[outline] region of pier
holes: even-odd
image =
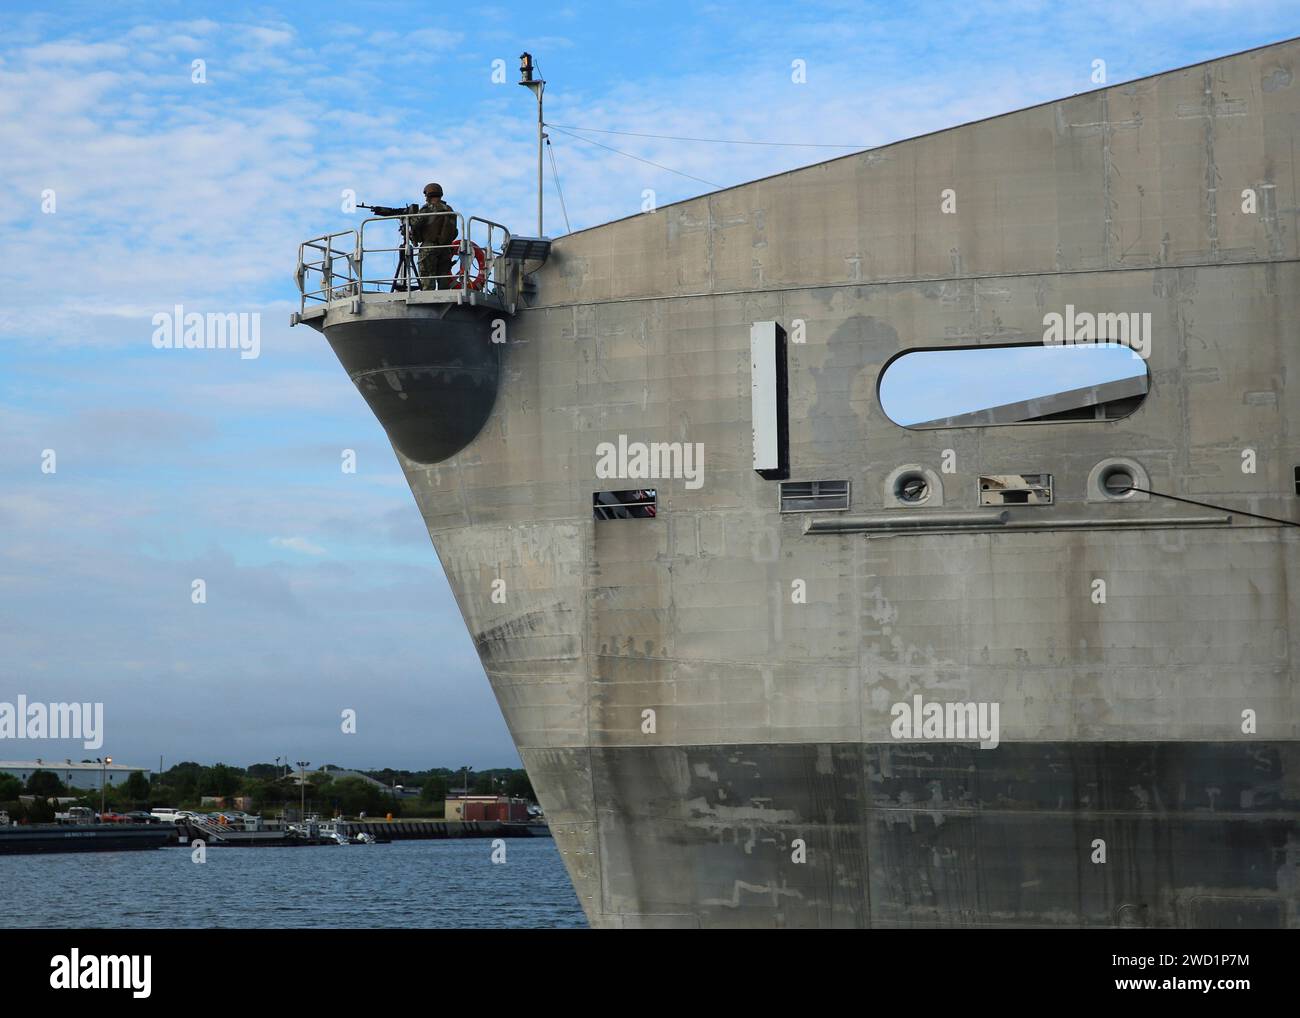
[[[40,824],[0,826],[0,855],[139,850],[160,848],[175,842],[176,833],[163,824],[120,824]]]
[[[43,824],[0,827],[0,854],[31,854],[154,849],[165,847],[186,847],[201,839],[207,847],[296,847],[338,844],[333,837],[303,833],[277,824],[258,830],[242,830],[211,823],[185,821],[174,824]],[[353,821],[332,821],[332,829],[350,838],[366,833],[380,843],[401,840],[438,840],[468,838],[521,838],[550,836],[544,825],[488,821],[441,821],[437,820]]]
[[[382,820],[350,821],[325,821],[320,827],[336,831],[350,839],[365,833],[380,843],[401,840],[439,840],[465,838],[512,838],[549,836],[543,825],[494,821]],[[298,847],[306,845],[338,844],[331,835],[309,833],[274,824],[258,830],[244,830],[191,819],[177,824],[170,843],[184,845],[200,839],[209,847]]]

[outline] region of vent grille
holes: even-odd
[[[850,482],[846,480],[818,480],[816,481],[785,481],[780,483],[780,512],[784,513],[818,511],[829,511],[848,510],[850,501]]]
[[[634,519],[653,518],[657,516],[657,489],[639,489],[637,490],[603,491],[593,493],[593,515],[595,520]]]
[[[1053,505],[1053,478],[1051,474],[1021,474],[1017,475],[981,475],[978,480],[979,490],[979,505],[984,506],[1017,505]],[[1128,483],[1132,484],[1130,476]]]

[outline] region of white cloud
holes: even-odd
[[[290,26],[276,27],[253,25],[242,25],[235,28],[240,37],[250,40],[260,46],[270,47],[275,46],[287,46],[295,40],[295,31]]]
[[[125,45],[114,43],[84,43],[73,40],[66,40],[41,44],[24,50],[24,58],[31,64],[81,64],[122,59],[129,55],[130,51]]]
[[[294,297],[291,274],[300,240],[358,223],[338,210],[343,188],[382,204],[414,199],[429,178],[443,183],[455,207],[510,224],[532,224],[535,182],[530,99],[522,90],[490,85],[486,54],[478,79],[450,69],[420,81],[390,71],[395,60],[497,44],[502,30],[453,32],[434,28],[372,32],[362,46],[335,25],[316,49],[282,21],[220,26],[207,20],[140,26],[91,42],[83,34],[27,45],[11,41],[0,69],[0,117],[6,124],[0,155],[0,240],[22,255],[9,264],[10,294],[0,331],[45,342],[112,344],[123,329],[96,323],[99,314],[186,304],[239,311]],[[1014,18],[978,3],[947,11],[943,34],[919,49],[915,27],[900,13],[864,18],[855,6],[824,2],[786,17],[779,33],[768,19],[704,12],[678,38],[688,57],[598,90],[585,84],[581,64],[554,45],[547,110],[554,122],[682,136],[878,145],[1089,88],[1087,59],[1044,44],[1040,5],[1022,5]],[[660,206],[708,188],[553,131],[552,141],[574,229],[639,212],[644,188],[654,189]],[[594,134],[594,141],[729,186],[837,154],[826,150],[716,145]],[[963,47],[960,40],[995,19],[1003,57]],[[208,86],[190,84],[188,55],[199,37],[210,50]],[[1121,5],[1102,5],[1089,22],[1093,34],[1132,15]],[[547,167],[547,229],[555,235],[562,221]],[[788,65],[795,56],[808,60],[808,84],[792,84]],[[41,191],[58,192],[58,214],[38,214]],[[1127,61],[1118,41],[1106,53],[1116,75]],[[719,23],[731,33],[725,48],[715,42]],[[64,302],[74,289],[81,308],[72,315]]]
[[[314,556],[324,555],[327,551],[322,547],[313,543],[302,537],[295,536],[290,538],[276,537],[272,538],[270,542],[273,546]]]

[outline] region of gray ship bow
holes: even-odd
[[[586,913],[594,926],[759,927],[1300,927],[1300,752],[1297,505],[1300,482],[1296,141],[1300,112],[1300,42],[1289,41],[746,183],[546,242],[480,219],[461,219],[458,236],[471,240],[453,289],[394,289],[378,222],[302,245],[300,322],[321,331],[389,435]],[[882,375],[911,355],[1050,346],[1127,341],[1145,363],[1135,376],[897,422],[882,405]]]

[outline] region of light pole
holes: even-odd
[[[101,762],[101,805],[100,814],[101,822],[105,807],[105,783],[106,767],[112,763],[112,757],[107,757],[103,758],[97,758],[97,762]]]
[[[310,761],[297,761],[300,771],[300,822],[305,823],[305,767],[309,765]]]
[[[543,221],[543,148],[545,139],[543,113],[543,96],[545,81],[539,78],[533,79],[534,67],[532,55],[524,51],[520,57],[520,64],[521,79],[518,84],[531,90],[537,99],[538,146],[537,157],[537,216],[538,220],[537,233],[538,238],[544,236]]]

